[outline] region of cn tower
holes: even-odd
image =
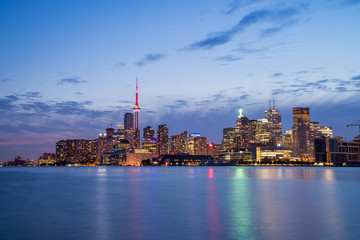
[[[136,100],[134,108],[133,106],[133,111],[135,114],[135,131],[139,130],[138,129],[138,115],[140,111],[140,107],[138,103],[138,78],[136,78]]]

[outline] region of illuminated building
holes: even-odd
[[[155,137],[155,133],[154,129],[150,126],[148,126],[144,128],[143,131],[143,138],[148,139],[154,138]]]
[[[194,145],[194,149],[193,154],[196,155],[206,155],[208,151],[208,148],[207,141],[206,137],[197,136],[193,138]]]
[[[311,154],[310,141],[310,119],[309,108],[293,108],[293,126],[292,130],[293,140],[293,152],[295,157],[300,157],[301,160],[308,161]]]
[[[253,138],[253,128],[250,121],[247,117],[243,115],[243,113],[242,109],[240,109],[238,118],[237,119],[235,126],[235,136],[234,141],[237,149],[238,148],[242,148],[250,146],[250,142]]]
[[[273,144],[271,143],[272,137],[272,135],[270,131],[270,124],[267,119],[259,119],[257,121],[255,133],[255,139],[258,140],[259,145],[265,146],[269,146]]]
[[[125,138],[125,135],[124,137],[125,132],[124,132],[125,130],[124,125],[118,125],[117,132],[117,139],[118,141],[126,139]]]
[[[152,138],[148,139],[143,138],[142,141],[142,149],[146,149],[150,152],[148,153],[157,153],[157,140],[156,138]]]
[[[171,138],[171,152],[184,153],[188,151],[187,147],[188,147],[187,131],[184,131],[183,133],[176,135],[172,135]]]
[[[336,164],[336,165],[355,164],[360,164],[360,139],[356,138],[350,142],[344,142],[337,138],[332,138],[323,136],[319,138],[316,138],[314,142],[315,154],[315,161],[319,163],[323,163],[331,165]]]
[[[194,140],[196,137],[200,137],[201,136],[200,133],[190,133],[188,137],[188,139],[187,152],[192,155],[195,155],[194,148]]]
[[[125,113],[124,118],[124,139],[129,141],[130,144],[133,148],[134,146],[134,139],[135,135],[134,124],[134,116],[133,114],[128,112],[129,113]]]
[[[72,139],[73,140],[62,140],[57,142],[56,147],[56,161],[59,165],[72,164],[83,164],[81,165],[95,164],[97,151],[97,144],[98,144],[97,140]]]
[[[276,146],[278,147],[282,146],[282,127],[281,116],[279,112],[279,110],[275,109],[275,100],[273,100],[273,106],[271,109],[271,101],[270,103],[270,107],[269,109],[265,111],[265,118],[268,120],[269,124],[269,130],[271,134],[271,141],[270,141],[272,146]]]
[[[134,148],[140,148],[140,130],[138,128],[139,121],[138,120],[140,109],[140,107],[138,103],[138,79],[136,79],[136,99],[135,104],[133,108],[133,112],[135,113],[135,125],[134,144]]]
[[[235,128],[233,127],[228,127],[230,128],[225,128],[223,129],[223,133],[222,146],[223,150],[229,151],[235,148],[234,140],[235,136]]]
[[[286,148],[293,148],[293,141],[292,130],[287,130],[284,132],[283,139],[283,147]]]
[[[158,153],[161,154],[168,154],[169,152],[169,143],[168,128],[166,124],[162,124],[158,126],[157,131],[158,150]]]
[[[54,153],[48,153],[44,152],[42,156],[39,157],[38,161],[38,165],[41,166],[51,166],[55,165],[56,161],[56,154]]]

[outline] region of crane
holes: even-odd
[[[350,124],[346,125],[347,127],[354,126],[358,126],[359,128],[359,136],[360,134],[360,119],[359,119],[357,124]]]

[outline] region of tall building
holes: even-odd
[[[184,153],[188,151],[187,147],[188,145],[187,131],[184,131],[183,133],[176,135],[172,135],[171,138],[171,152],[173,152]]]
[[[222,148],[222,149],[226,151],[230,151],[235,148],[234,140],[235,136],[235,129],[234,127],[230,127],[228,128],[224,128],[223,131]]]
[[[162,124],[158,126],[157,131],[158,150],[158,153],[161,154],[168,154],[169,152],[169,143],[168,128],[166,124]]]
[[[255,130],[255,137],[254,137],[257,141],[258,145],[265,146],[269,146],[273,145],[272,141],[272,135],[270,131],[270,124],[267,119],[258,119],[257,122]]]
[[[249,146],[249,142],[253,139],[253,129],[252,125],[250,121],[247,117],[243,115],[243,113],[242,109],[240,109],[238,118],[237,119],[235,126],[235,136],[234,140],[235,142],[236,148],[244,148]]]
[[[136,99],[135,104],[133,108],[133,112],[135,113],[135,128],[134,143],[134,147],[138,149],[139,147],[140,149],[140,130],[138,128],[139,121],[138,120],[140,109],[140,107],[138,103],[138,79],[136,79]]]
[[[155,137],[155,133],[154,129],[150,126],[148,126],[144,128],[143,131],[143,138],[148,139],[153,138]]]
[[[127,112],[129,113],[125,113],[124,118],[124,139],[128,141],[133,148],[134,146],[134,139],[135,135],[134,124],[134,117],[133,113]]]
[[[283,137],[283,147],[286,148],[293,148],[293,141],[292,130],[285,130]]]
[[[200,133],[190,133],[188,137],[188,149],[187,149],[189,154],[194,155],[195,155],[194,148],[195,150],[195,138],[200,137],[201,137]]]
[[[123,140],[125,140],[124,133],[125,135],[125,130],[124,125],[118,125],[117,132],[117,139],[118,141]]]
[[[304,108],[298,107],[300,108],[293,108],[293,125],[292,129],[293,141],[293,152],[295,157],[300,157],[301,161],[302,160],[308,161],[311,154],[310,137],[310,117],[309,108]]]
[[[156,153],[157,151],[157,140],[155,137],[155,133],[154,129],[150,126],[148,126],[143,129],[142,149],[148,149],[150,153]]]
[[[273,105],[271,108],[271,100],[270,103],[270,107],[269,109],[265,111],[265,118],[268,120],[269,124],[269,130],[271,134],[271,145],[280,147],[281,145],[282,147],[282,127],[281,116],[279,112],[279,110],[275,109],[275,100],[273,100]]]
[[[206,155],[208,152],[207,138],[205,137],[197,136],[193,138],[194,144],[194,150],[193,154],[196,155]]]

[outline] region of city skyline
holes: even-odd
[[[36,159],[42,152],[54,152],[54,143],[61,139],[93,139],[111,123],[121,123],[125,112],[132,112],[134,79],[138,75],[141,88],[140,100],[142,107],[139,129],[149,126],[168,124],[169,136],[184,131],[199,132],[210,141],[220,143],[223,129],[235,124],[238,109],[243,108],[246,116],[252,119],[263,118],[269,99],[275,98],[283,119],[282,132],[291,128],[293,107],[310,107],[311,120],[334,128],[334,136],[339,135],[351,140],[359,133],[356,127],[345,128],[347,124],[356,123],[359,118],[360,70],[357,65],[360,54],[360,35],[356,24],[360,22],[360,10],[359,1],[306,1],[294,2],[253,0],[255,1],[229,1],[185,3],[178,1],[167,3],[126,3],[110,2],[106,4],[98,2],[29,1],[21,4],[15,1],[1,1],[0,6],[0,28],[6,37],[0,38],[0,49],[3,57],[0,61],[0,149],[1,161],[11,160],[17,155]]]

